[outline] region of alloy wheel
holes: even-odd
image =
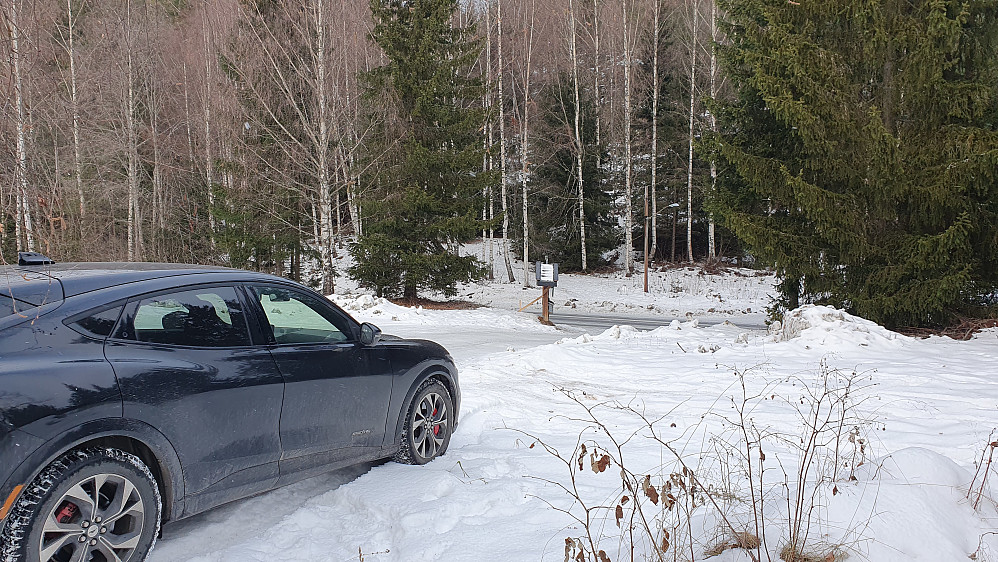
[[[126,562],[139,545],[145,521],[145,505],[135,485],[126,477],[115,474],[97,474],[84,479],[69,489],[55,505],[54,509],[45,517],[38,550],[41,562]]]

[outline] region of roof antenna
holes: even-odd
[[[18,266],[27,266],[46,265],[55,264],[55,261],[48,257],[40,253],[34,252],[18,252]]]

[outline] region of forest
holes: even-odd
[[[3,0],[1,8],[0,257],[9,264],[20,250],[40,251],[59,261],[162,261],[229,265],[288,276],[333,294],[338,276],[351,275],[381,295],[414,297],[422,290],[452,291],[456,283],[479,278],[500,263],[504,282],[530,284],[533,260],[559,262],[563,271],[597,272],[616,264],[631,275],[646,255],[653,266],[690,262],[770,266],[780,272],[783,309],[805,302],[830,303],[892,326],[939,325],[963,316],[993,316],[998,298],[998,86],[994,2],[907,0],[467,0]],[[460,244],[479,237],[486,242],[480,256],[461,256]],[[348,272],[334,266],[345,251],[355,258]]]

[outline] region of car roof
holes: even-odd
[[[139,262],[80,262],[30,266],[0,266],[0,286],[9,290],[14,297],[36,305],[43,301],[51,301],[109,287],[161,278],[210,273],[228,273],[238,277],[274,280],[280,279],[270,275],[217,266]],[[59,281],[60,288],[53,287],[52,279]]]

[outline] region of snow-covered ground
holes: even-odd
[[[539,293],[499,282],[462,287],[458,297],[489,305],[475,310],[444,311],[403,308],[340,285],[349,295],[333,298],[358,319],[376,323],[387,333],[433,339],[447,346],[458,362],[464,399],[459,426],[446,455],[422,467],[384,463],[331,474],[217,509],[168,528],[150,560],[157,562],[188,561],[560,561],[566,558],[566,540],[585,537],[583,504],[609,506],[592,512],[591,534],[612,561],[630,560],[628,527],[636,528],[637,560],[657,560],[631,516],[635,494],[623,490],[619,466],[594,474],[590,459],[594,443],[619,459],[608,434],[623,441],[623,465],[633,476],[647,475],[664,500],[664,482],[681,469],[670,447],[694,473],[698,486],[711,486],[717,506],[695,494],[692,508],[676,477],[671,490],[678,499],[670,512],[638,492],[645,519],[660,545],[663,528],[672,530],[666,560],[704,559],[712,548],[720,561],[751,560],[746,550],[716,548],[738,530],[766,537],[761,559],[775,560],[790,534],[794,498],[800,497],[808,539],[804,549],[826,560],[912,561],[998,560],[998,458],[992,468],[976,511],[967,496],[979,460],[998,422],[998,330],[985,331],[966,343],[943,338],[911,339],[832,309],[807,306],[771,334],[737,327],[748,309],[755,315],[767,305],[774,278],[746,271],[715,277],[683,269],[653,273],[652,295],[641,293],[641,276],[563,276],[555,302],[593,312],[641,312],[691,318],[647,333],[621,326],[597,335],[539,325],[535,313],[514,311]],[[748,479],[736,406],[743,404],[741,384],[754,479]],[[814,407],[831,420],[815,447],[806,447]],[[809,484],[796,486],[801,449],[813,452]],[[761,487],[764,533],[755,529],[751,498]],[[697,315],[729,316],[728,324],[700,328]],[[617,525],[613,511],[624,495],[632,496],[622,506],[623,520]],[[579,472],[579,441],[588,446]],[[586,419],[592,412],[607,432]],[[760,461],[758,434],[765,460]]]

